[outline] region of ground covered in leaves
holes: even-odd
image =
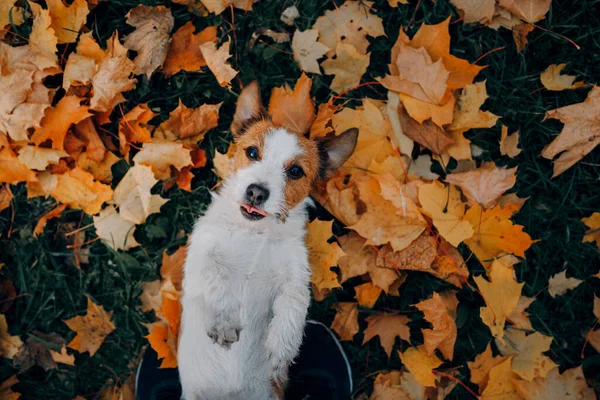
[[[163,367],[175,367],[182,263],[188,233],[210,200],[209,193],[228,172],[231,151],[229,127],[240,87],[257,79],[274,122],[315,138],[357,126],[360,130],[357,151],[337,175],[312,193],[319,204],[309,228],[313,298],[309,314],[336,330],[352,363],[356,399],[484,398],[543,399],[552,394],[561,398],[590,399],[600,392],[599,270],[600,266],[600,88],[600,5],[595,0],[487,0],[476,2],[460,0],[332,1],[178,1],[74,0],[68,8],[60,0],[32,1],[0,0],[0,89],[0,150],[0,399],[132,398],[131,386],[142,348],[150,343],[163,358]]]

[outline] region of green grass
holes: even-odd
[[[600,356],[588,344],[582,357],[583,335],[595,322],[592,312],[593,295],[600,295],[597,280],[587,278],[600,269],[600,254],[596,245],[580,243],[585,228],[579,219],[600,210],[600,148],[595,149],[584,160],[553,180],[551,162],[540,157],[541,150],[561,131],[561,124],[555,120],[543,121],[545,111],[584,100],[588,89],[554,92],[543,90],[538,76],[549,64],[569,63],[566,71],[594,84],[600,80],[600,0],[554,0],[550,13],[538,24],[549,31],[535,29],[529,36],[529,45],[522,54],[516,51],[510,31],[463,25],[447,0],[412,2],[393,10],[384,0],[376,3],[377,14],[383,18],[387,37],[371,39],[371,63],[363,82],[386,73],[390,50],[402,25],[413,34],[422,23],[438,23],[453,13],[451,53],[471,61],[496,48],[477,64],[489,66],[476,79],[486,79],[490,98],[483,107],[502,117],[502,123],[520,131],[522,154],[512,161],[500,155],[498,147],[500,128],[471,131],[467,137],[484,150],[481,160],[493,160],[500,165],[519,166],[516,191],[520,197],[530,197],[515,219],[537,241],[526,254],[526,259],[516,266],[517,278],[525,284],[522,294],[538,298],[529,309],[535,330],[555,338],[549,356],[564,369],[582,364],[588,381],[600,392]],[[196,217],[204,210],[216,179],[208,167],[195,171],[192,194],[174,189],[162,195],[171,199],[160,214],[152,215],[134,236],[143,246],[126,253],[112,251],[98,241],[89,245],[89,262],[76,270],[64,232],[92,223],[91,218],[78,210],[67,210],[59,220],[50,220],[44,234],[35,239],[31,234],[38,218],[56,205],[53,199],[27,199],[24,185],[13,187],[15,207],[0,212],[0,261],[6,264],[0,275],[13,281],[20,296],[6,313],[10,333],[25,339],[35,331],[55,332],[69,340],[75,335],[61,321],[84,313],[88,296],[112,312],[116,328],[94,357],[76,353],[75,367],[63,366],[47,372],[37,366],[19,376],[20,382],[15,388],[27,399],[70,399],[78,395],[93,399],[107,381],[124,378],[145,344],[143,323],[152,322],[152,315],[139,312],[140,282],[157,279],[163,250],[172,251],[184,243]],[[152,123],[163,122],[181,99],[189,107],[224,102],[218,127],[208,134],[202,145],[211,157],[216,148],[225,152],[231,137],[228,131],[238,90],[237,78],[232,90],[219,87],[211,73],[180,73],[168,79],[156,72],[150,80],[140,76],[137,88],[126,95],[125,112],[143,102],[160,114]],[[236,42],[233,63],[243,83],[258,79],[266,99],[271,89],[284,83],[294,84],[300,73],[289,52],[289,44],[258,44],[249,52],[245,46],[257,27],[290,31],[279,19],[282,10],[293,3],[261,0],[251,12],[235,11]],[[458,333],[454,360],[443,367],[457,367],[461,381],[468,382],[468,370],[464,365],[489,344],[491,335],[478,316],[483,299],[467,287],[458,292],[460,302],[457,319]],[[412,305],[449,285],[426,274],[412,272],[398,297],[381,297],[375,308],[391,308],[405,312],[416,322],[411,323],[412,345],[422,342],[421,328],[428,325]],[[344,345],[352,363],[356,391],[369,393],[372,382],[366,376],[381,370],[402,367],[396,351],[389,361],[376,339],[361,347],[362,333]],[[125,24],[125,14],[140,2],[129,0],[113,0],[100,3],[90,14],[87,25],[102,44],[117,29],[122,36],[133,29]],[[196,17],[182,6],[161,1],[142,1],[149,5],[167,4],[173,11],[177,29],[190,19],[199,28],[219,23],[223,39],[233,18],[228,9],[220,16]],[[309,315],[329,324],[335,314],[329,307],[336,301],[351,300],[356,280],[351,280],[322,303],[312,303]],[[554,299],[546,292],[549,277],[566,268],[568,275],[587,280],[577,289]],[[333,1],[306,0],[296,3],[301,12],[295,27],[305,30],[326,10],[334,7]],[[386,99],[385,89],[371,85],[351,92],[342,99],[355,106],[362,97]],[[313,76],[313,94],[319,103],[331,97],[329,76]],[[16,373],[10,360],[0,359],[1,381]],[[449,397],[455,399],[470,398],[468,392],[458,386]],[[115,185],[127,170],[125,162],[115,166]],[[474,256],[467,263],[473,274],[484,272]],[[578,49],[556,34],[566,36],[582,47]],[[366,309],[360,316],[361,331],[365,327]],[[467,248],[460,247],[465,258],[470,254]],[[117,107],[112,121],[121,118]],[[107,128],[117,133],[117,122]],[[96,236],[88,229],[86,241]]]

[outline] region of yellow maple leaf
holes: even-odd
[[[573,89],[584,86],[584,84],[580,82],[581,83],[574,84],[574,82],[577,77],[560,73],[565,68],[567,64],[563,63],[561,64],[555,64],[551,65],[540,75],[540,79],[544,87],[549,90],[554,91],[561,91],[567,89]]]
[[[496,365],[500,364],[506,360],[506,357],[498,356],[494,357],[492,353],[491,345],[488,344],[485,351],[477,355],[473,361],[474,362],[467,362],[471,375],[470,381],[478,385],[481,391],[486,389],[490,372]]]
[[[100,211],[102,204],[112,198],[113,192],[110,186],[94,181],[93,176],[79,167],[76,167],[63,174],[57,176],[57,181],[56,185],[51,191],[51,195],[59,202],[66,204],[72,208],[81,209],[88,214],[92,215],[96,214]]]
[[[459,186],[468,200],[469,205],[476,203],[488,208],[496,204],[499,197],[507,190],[513,187],[516,182],[516,177],[517,167],[508,169],[496,167],[494,163],[490,162],[483,165],[479,168],[466,172],[449,174],[446,178],[446,182]]]
[[[533,331],[533,327],[529,318],[530,314],[526,310],[536,299],[525,296],[521,296],[516,306],[513,310],[508,316],[507,319],[512,325],[514,327],[518,329]]]
[[[8,148],[2,148],[0,151],[0,183],[5,183],[14,184],[25,181],[28,182],[33,182],[37,181],[35,172],[29,169],[26,164],[22,163],[14,153]]]
[[[94,225],[97,236],[101,238],[105,244],[116,250],[127,250],[140,245],[133,236],[135,229],[135,224],[132,222],[123,218],[117,211],[115,207],[111,205],[103,209],[98,215],[93,217]]]
[[[13,359],[17,354],[23,343],[19,337],[10,335],[8,331],[8,327],[5,316],[2,314],[0,314],[0,357],[9,359]]]
[[[373,308],[379,297],[382,291],[381,287],[375,286],[372,282],[368,282],[354,287],[356,293],[355,297],[361,306],[369,308]]]
[[[499,117],[488,111],[481,111],[480,108],[488,97],[486,89],[486,81],[482,81],[474,84],[470,84],[465,86],[460,95],[457,107],[455,111],[453,120],[448,129],[455,131],[463,131],[475,128],[489,128],[495,125]]]
[[[296,83],[293,90],[287,86],[273,88],[269,104],[269,112],[274,123],[298,134],[304,134],[308,132],[315,118],[314,104],[310,96],[310,92],[312,85],[312,79],[303,73]]]
[[[311,280],[318,290],[329,290],[340,286],[336,273],[331,271],[331,267],[336,266],[340,258],[345,254],[336,242],[330,243],[326,242],[332,235],[332,227],[333,221],[321,221],[316,219],[308,225],[308,229],[306,241],[307,247],[309,251],[309,261],[312,268],[312,275]]]
[[[141,150],[133,157],[133,161],[138,164],[149,165],[152,169],[156,178],[161,180],[165,180],[171,178],[171,166],[180,171],[184,167],[188,166],[192,164],[192,160],[189,149],[185,148],[182,143],[170,142],[160,142],[157,141],[144,144]]]
[[[72,43],[76,41],[80,30],[86,21],[87,16],[89,12],[87,0],[76,0],[68,6],[65,6],[62,0],[49,0],[46,2],[52,21],[51,27],[54,31],[59,44],[66,43]]]
[[[229,51],[231,42],[231,38],[227,42],[223,43],[217,51],[215,42],[210,41],[200,45],[200,49],[208,67],[214,75],[221,86],[229,86],[232,79],[237,75],[238,71],[236,71],[225,61],[231,57]]]
[[[581,365],[580,367],[569,369],[560,374],[558,368],[551,369],[546,378],[536,378],[530,382],[520,379],[514,379],[513,383],[517,393],[525,400],[543,400],[556,398],[565,399],[572,399],[591,400],[596,398],[594,391],[588,387]]]
[[[205,6],[208,11],[216,14],[217,15],[221,14],[224,10],[231,6],[237,8],[247,11],[252,10],[252,6],[257,0],[202,0],[202,4]]]
[[[579,285],[584,282],[583,281],[573,277],[569,278],[566,277],[566,271],[563,271],[550,277],[548,287],[548,292],[553,298],[557,296],[563,295],[569,290],[575,289]]]
[[[532,23],[536,22],[544,18],[549,9],[552,0],[499,0],[498,5],[503,8],[504,8],[517,16],[527,22]]]
[[[352,340],[355,334],[359,332],[357,303],[349,302],[341,302],[333,305],[332,308],[337,311],[333,321],[331,327],[339,336],[341,340]]]
[[[435,387],[436,378],[433,372],[434,369],[440,366],[442,362],[435,354],[429,355],[424,351],[414,347],[410,347],[403,353],[398,352],[402,362],[418,383],[424,386],[431,387]]]
[[[452,360],[454,353],[454,346],[457,334],[457,329],[454,320],[450,315],[440,295],[434,292],[432,297],[414,305],[417,308],[424,313],[424,318],[432,324],[432,329],[423,329],[424,344],[420,347],[430,356],[434,355],[435,349],[439,349],[446,359]]]
[[[513,381],[515,375],[511,368],[511,359],[510,357],[491,368],[487,384],[481,395],[481,399],[490,400],[496,399],[511,400],[522,400],[516,392]]]
[[[296,30],[292,39],[292,47],[294,59],[298,64],[301,70],[312,73],[321,74],[320,68],[317,60],[323,57],[331,49],[325,45],[317,41],[319,34],[318,29],[313,28],[304,31]]]
[[[80,105],[82,99],[75,96],[64,96],[54,107],[50,107],[46,109],[43,119],[41,120],[40,127],[36,129],[30,140],[37,145],[39,145],[47,140],[51,140],[53,149],[64,150],[64,140],[68,130],[72,125],[81,121],[91,115],[88,111],[89,107]]]
[[[374,338],[375,336],[379,336],[380,342],[389,358],[391,356],[392,350],[397,336],[406,341],[410,341],[410,330],[407,324],[411,321],[408,317],[401,315],[397,315],[386,313],[374,314],[366,318],[367,326],[364,332],[364,336],[363,345]]]
[[[190,20],[185,25],[180,28],[172,35],[172,39],[169,45],[167,56],[163,65],[162,71],[167,77],[182,71],[199,71],[206,63],[199,46],[209,41],[214,42],[217,40],[217,26],[210,26],[206,28],[198,33],[194,34],[196,28]]]
[[[538,377],[546,378],[548,372],[557,366],[550,358],[542,354],[550,349],[553,338],[541,334],[537,332],[527,335],[525,332],[510,328],[505,331],[504,340],[503,342],[496,340],[496,343],[502,355],[507,356],[513,356],[511,364],[512,370],[521,378],[529,382]]]
[[[87,313],[83,316],[76,316],[70,319],[64,321],[71,330],[78,333],[67,346],[81,353],[88,351],[91,357],[95,354],[109,334],[116,329],[115,325],[111,322],[112,312],[106,312],[102,306],[95,303],[89,297],[87,300]]]
[[[423,101],[402,93],[399,93],[400,100],[407,112],[413,119],[419,123],[422,123],[427,120],[431,119],[431,121],[440,127],[451,123],[453,119],[453,116],[456,100],[454,96],[449,96],[446,102],[440,105],[435,104]]]
[[[370,53],[364,54],[358,52],[354,46],[350,44],[337,43],[335,59],[330,58],[324,61],[321,65],[325,74],[330,75],[335,75],[330,87],[334,92],[341,93],[358,85],[361,79],[368,67],[370,60]]]
[[[392,371],[385,373],[379,373],[374,381],[373,388],[373,392],[371,395],[370,400],[402,400],[425,399],[425,387],[418,383],[410,372]]]
[[[460,193],[456,187],[452,185],[446,187],[437,180],[432,183],[421,185],[418,192],[419,201],[423,209],[432,219],[434,225],[442,237],[454,246],[458,246],[461,242],[472,237],[474,232],[473,227],[470,222],[464,219],[465,211],[465,205],[461,200]]]
[[[586,218],[582,218],[581,220],[589,229],[585,234],[583,238],[582,242],[595,242],[600,249],[600,212],[595,212],[590,216]]]

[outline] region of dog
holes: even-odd
[[[237,148],[233,159],[234,171],[223,183],[203,216],[197,221],[190,239],[187,258],[184,267],[181,332],[178,348],[179,371],[184,400],[260,400],[281,398],[288,367],[297,354],[301,344],[310,297],[309,284],[311,274],[305,241],[309,193],[315,183],[329,176],[351,156],[357,143],[358,129],[352,128],[338,135],[312,140],[275,125],[262,105],[258,84],[254,82],[244,88],[239,97],[231,129]]]

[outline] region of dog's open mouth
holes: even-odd
[[[253,206],[247,204],[241,203],[240,208],[240,210],[243,216],[248,219],[254,221],[259,220],[267,216],[269,214],[263,210],[261,210]]]

